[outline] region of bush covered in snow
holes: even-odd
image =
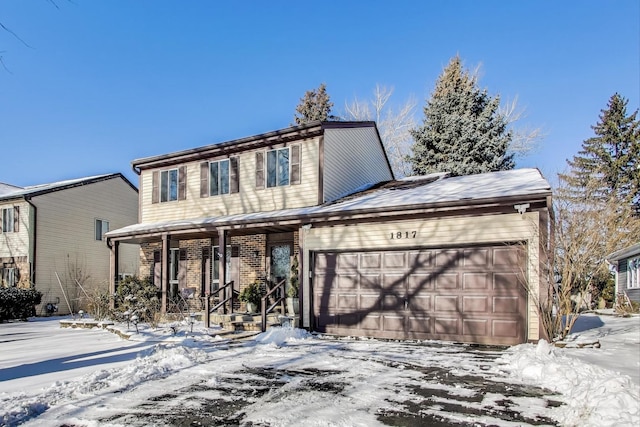
[[[26,289],[14,287],[0,287],[0,322],[13,319],[19,319],[26,320],[26,318],[35,315],[35,306],[41,303],[42,293],[33,288]]]

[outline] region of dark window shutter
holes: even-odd
[[[201,265],[202,269],[201,274],[202,279],[201,290],[201,296],[206,295],[210,288],[211,280],[211,248],[209,247],[202,248]]]
[[[157,171],[153,171],[152,174],[152,203],[154,204],[159,202],[159,172]]]
[[[256,189],[263,189],[265,185],[264,168],[264,152],[256,152]]]
[[[161,260],[161,251],[154,251],[153,256],[154,261],[153,266],[153,283],[157,288],[161,288],[162,263]]]
[[[178,168],[178,200],[185,200],[186,198],[186,166],[182,166]]]
[[[200,198],[209,197],[209,162],[201,162],[200,165]]]
[[[301,155],[300,151],[301,149],[300,145],[293,145],[290,147],[291,151],[290,162],[291,167],[291,171],[290,184],[300,184],[301,177],[300,160]]]
[[[239,193],[239,157],[230,157],[230,193]]]
[[[187,287],[187,249],[180,249],[179,252],[178,275],[178,285],[181,290]]]
[[[15,206],[14,209],[14,232],[18,232],[19,230],[19,206]]]

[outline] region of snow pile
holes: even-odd
[[[125,391],[147,381],[162,378],[172,373],[204,361],[207,357],[202,351],[181,346],[174,346],[158,345],[146,354],[141,354],[135,361],[120,369],[99,370],[73,381],[58,381],[38,395],[29,398],[23,393],[0,394],[0,408],[4,408],[0,414],[0,425],[16,425],[41,414],[50,407],[64,403],[93,396],[104,390],[112,393]]]
[[[256,336],[254,341],[259,344],[270,344],[277,347],[283,346],[288,342],[293,342],[310,338],[313,336],[310,333],[303,329],[283,327],[272,327],[267,331]]]
[[[506,371],[523,382],[536,384],[562,394],[562,399],[567,404],[553,410],[554,416],[563,426],[607,426],[640,425],[640,395],[637,385],[633,383],[629,377],[561,354],[545,340],[540,340],[535,349],[533,344],[523,344],[510,348],[497,362],[505,364],[498,369]]]

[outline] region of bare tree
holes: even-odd
[[[543,131],[539,128],[519,127],[513,126],[520,121],[527,115],[525,109],[518,106],[518,97],[516,96],[513,100],[504,102],[499,108],[499,113],[506,119],[508,126],[512,132],[512,139],[509,145],[508,151],[513,154],[515,158],[521,158],[525,156],[536,149],[544,136]]]
[[[411,166],[407,159],[413,143],[409,130],[415,127],[415,110],[418,102],[412,97],[397,109],[393,108],[389,102],[394,90],[378,84],[373,92],[373,96],[368,102],[357,99],[345,105],[345,119],[350,120],[371,120],[376,121],[380,135],[396,177],[407,176],[411,174]]]

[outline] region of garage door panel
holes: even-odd
[[[483,273],[473,272],[471,273],[463,273],[462,277],[463,283],[463,289],[472,291],[477,290],[488,290],[490,282],[490,273],[482,272]]]
[[[451,318],[437,317],[434,321],[434,334],[459,335],[460,331],[458,330],[459,318]]]
[[[405,324],[405,317],[403,316],[389,314],[385,314],[383,317],[383,330],[389,332],[394,332],[403,333],[406,327]]]
[[[417,295],[407,298],[408,304],[408,309],[412,312],[429,312],[434,310],[432,305],[433,295],[426,295],[421,293]]]
[[[488,296],[463,296],[463,307],[462,309],[464,313],[485,313],[489,312],[491,305]]]
[[[438,290],[444,290],[457,289],[459,284],[459,274],[455,273],[443,273],[435,275],[435,288]]]
[[[519,303],[520,299],[516,296],[510,297],[497,296],[493,298],[493,313],[502,313],[517,314],[519,311]]]
[[[510,345],[523,342],[526,338],[525,318],[527,298],[523,283],[524,259],[518,246],[497,245],[493,246],[435,249],[423,249],[317,254],[313,282],[314,291],[313,310],[319,331],[335,334],[405,339],[439,339],[482,344]]]
[[[360,288],[364,290],[374,290],[378,291],[382,286],[382,274],[360,274]]]
[[[359,309],[362,310],[377,311],[382,309],[380,295],[378,294],[364,294],[366,295],[359,294]]]
[[[493,286],[494,290],[499,291],[503,291],[510,292],[524,286],[520,282],[520,275],[516,273],[495,273],[493,276]]]
[[[509,338],[517,338],[518,336],[519,324],[520,322],[513,320],[492,320],[492,336],[498,337]]]
[[[463,251],[464,257],[462,263],[464,267],[484,267],[486,268],[489,264],[489,258],[490,252],[488,249],[472,248]]]
[[[382,266],[386,269],[399,269],[406,270],[407,266],[407,252],[388,252],[384,254],[383,259],[384,261]]]
[[[409,265],[413,270],[418,271],[425,269],[433,268],[435,261],[435,256],[434,251],[428,250],[422,251],[408,251],[408,259]]]
[[[434,308],[436,312],[449,311],[458,311],[458,296],[447,296],[435,295],[435,306]]]
[[[338,304],[337,308],[340,310],[359,310],[358,302],[360,297],[356,294],[339,294],[337,300]]]
[[[407,278],[407,284],[409,293],[414,293],[417,291],[429,291],[433,290],[434,286],[434,275],[430,273],[412,273]]]
[[[359,254],[351,254],[341,253],[337,255],[337,259],[336,268],[341,271],[346,270],[357,270],[358,266]]]
[[[381,266],[382,260],[381,262],[382,257],[382,253],[364,253],[360,255],[360,260],[359,258],[360,263],[359,267],[361,271],[369,269],[379,269]]]
[[[472,319],[463,319],[463,335],[480,336],[485,336],[489,335],[490,329],[490,319]]]

